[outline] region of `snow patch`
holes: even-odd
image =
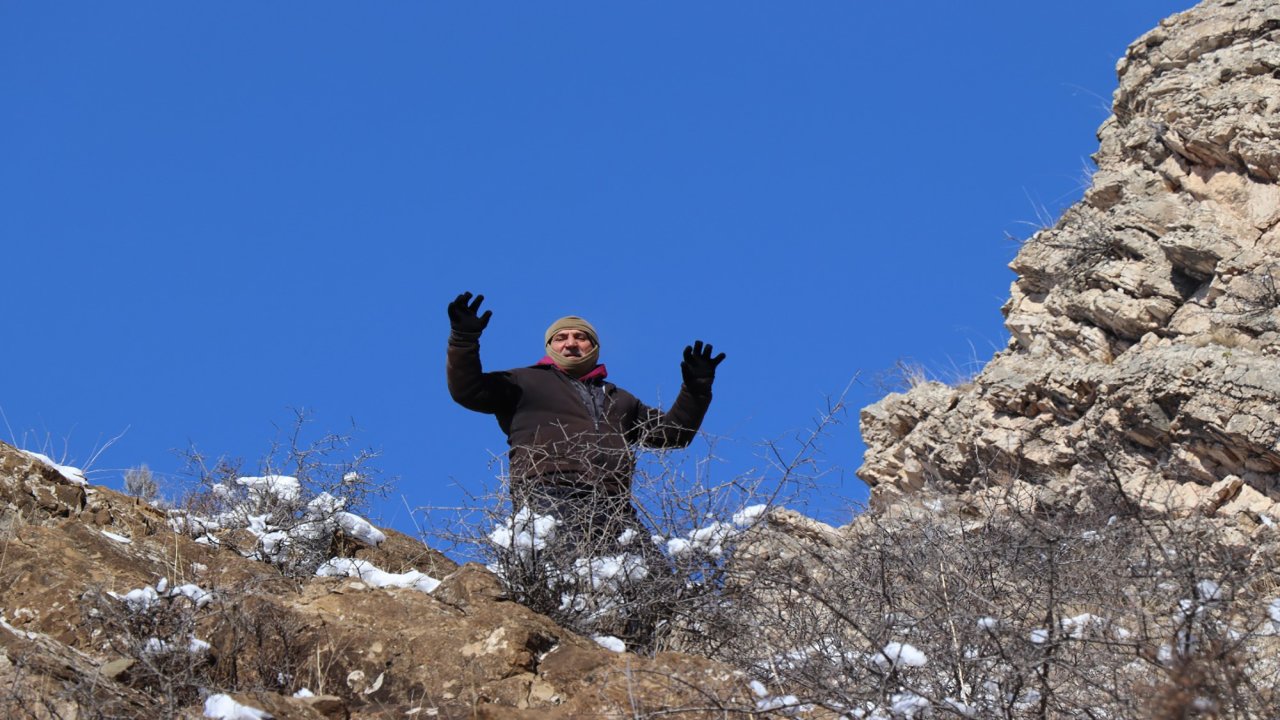
[[[269,475],[253,477],[240,477],[234,481],[236,485],[248,488],[250,496],[257,500],[264,500],[275,499],[288,502],[297,501],[301,494],[301,485],[297,478],[289,476],[277,475]]]
[[[271,717],[268,713],[262,710],[241,704],[226,694],[214,694],[206,698],[203,715],[208,718],[214,718],[220,720],[265,720]]]
[[[335,521],[345,534],[371,546],[377,546],[386,540],[386,535],[367,520],[349,512],[341,511],[334,515]]]
[[[1070,637],[1074,639],[1078,639],[1082,638],[1089,627],[1105,627],[1109,622],[1105,619],[1087,612],[1073,617],[1061,619],[1060,625],[1064,632]]]
[[[732,516],[732,523],[739,528],[743,528],[753,524],[766,514],[769,507],[765,504],[759,504],[746,507]]]
[[[88,483],[83,470],[78,468],[61,464],[53,460],[48,456],[40,453],[26,450],[20,450],[20,452],[32,458],[37,460],[61,474],[63,478],[72,483],[77,485],[86,486]]]
[[[439,587],[440,581],[416,570],[398,574],[383,571],[367,561],[358,559],[334,557],[325,562],[316,570],[315,575],[325,577],[354,577],[371,586],[381,588],[389,587],[410,588],[429,593]]]
[[[907,692],[891,696],[891,712],[896,716],[911,719],[918,717],[924,717],[931,707],[931,703],[926,699],[914,693]]]
[[[109,591],[108,595],[122,602],[133,612],[147,612],[157,606],[162,598],[170,598],[178,596],[185,596],[198,608],[202,608],[210,603],[216,597],[213,593],[193,584],[186,584],[173,588],[169,588],[167,578],[161,578],[154,587],[150,585],[128,591],[123,596]]]
[[[531,550],[544,550],[554,538],[559,521],[553,516],[536,514],[527,507],[523,507],[502,526],[495,528],[488,536],[495,545],[504,548],[517,550],[521,556],[527,557]]]
[[[788,712],[788,714],[794,714],[801,711],[802,707],[798,698],[794,695],[785,695],[781,696],[770,696],[762,698],[756,701],[757,710],[761,712],[779,711]]]
[[[872,660],[882,668],[897,667],[924,667],[928,661],[926,655],[918,649],[909,644],[897,642],[890,642]]]
[[[602,647],[616,653],[621,653],[625,652],[626,648],[625,642],[618,638],[613,636],[593,636],[593,640]]]

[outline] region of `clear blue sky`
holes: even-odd
[[[840,523],[866,491],[853,474],[862,456],[855,411],[884,394],[873,378],[907,357],[945,378],[972,371],[1007,341],[998,309],[1007,296],[1016,242],[1081,196],[1115,81],[1114,67],[1128,43],[1189,2],[1078,0],[1071,2],[334,3],[4,2],[0,7],[0,305],[5,310],[0,385],[6,439],[83,464],[105,439],[128,431],[89,468],[93,481],[119,487],[122,469],[145,462],[165,475],[179,470],[175,447],[254,459],[295,406],[314,409],[316,430],[357,424],[399,486],[376,520],[412,530],[405,506],[452,505],[463,499],[456,485],[491,487],[488,454],[505,448],[494,420],[454,406],[444,386],[445,304],[464,289],[484,293],[495,315],[482,345],[486,367],[497,369],[536,362],[547,322],[568,313],[584,315],[598,327],[611,379],[649,402],[675,396],[681,348],[699,338],[727,353],[705,429],[722,438],[722,477],[751,469],[757,442],[792,438],[857,376],[848,399],[856,409],[825,443],[829,478],[811,500],[810,513]]]

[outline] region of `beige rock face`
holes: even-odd
[[[1280,514],[1280,266],[1280,5],[1266,0],[1211,0],[1161,23],[1134,43],[1120,61],[1112,115],[1099,129],[1098,169],[1083,200],[1027,241],[1010,266],[1018,274],[1003,310],[1013,339],[969,386],[952,389],[931,382],[863,409],[860,422],[868,449],[858,475],[873,487],[873,501],[883,503],[931,484],[942,489],[1007,484],[1014,479],[1042,486],[1086,487],[1094,481],[1118,482],[1147,505],[1185,512]]]

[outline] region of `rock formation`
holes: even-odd
[[[1132,44],[1119,64],[1112,114],[1098,131],[1097,171],[1083,199],[1025,242],[1010,267],[1018,274],[1003,310],[1012,341],[971,382],[953,387],[929,381],[863,409],[860,422],[868,449],[858,475],[873,488],[873,503],[882,504],[930,485],[944,492],[1028,482],[1043,501],[1087,506],[1099,482],[1118,484],[1149,508],[1280,517],[1280,209],[1280,6],[1267,0],[1210,0],[1166,20]]]

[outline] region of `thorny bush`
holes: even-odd
[[[658,452],[642,455],[631,481],[621,496],[594,485],[572,488],[548,484],[519,484],[514,492],[504,472],[501,492],[483,494],[448,525],[436,531],[437,537],[461,546],[464,555],[481,560],[503,580],[513,599],[584,635],[619,638],[629,650],[645,653],[686,648],[736,602],[733,596],[747,589],[732,581],[732,561],[738,545],[771,509],[816,484],[821,440],[844,408],[834,402],[810,432],[796,439],[796,450],[774,443],[764,445],[765,470],[721,481],[714,478],[717,461],[714,441],[704,456],[694,458],[687,452]],[[579,448],[585,458],[601,452],[595,447]]]
[[[353,436],[329,432],[311,440],[305,432],[310,416],[299,409],[290,427],[279,431],[270,448],[252,471],[246,471],[244,460],[224,457],[210,459],[192,447],[185,454],[192,487],[171,515],[174,527],[206,542],[221,543],[230,531],[247,531],[253,538],[252,556],[273,564],[289,577],[309,577],[322,563],[332,557],[339,532],[364,540],[363,536],[380,534],[366,521],[354,513],[367,508],[370,501],[385,494],[391,483],[383,480],[374,463],[380,453],[373,450],[353,448]]]
[[[983,718],[1275,718],[1280,702],[1275,690],[1280,681],[1280,579],[1275,552],[1254,557],[1227,543],[1219,525],[1207,518],[1026,513],[992,509],[966,518],[937,499],[866,514],[849,527],[820,541],[764,531],[741,557],[737,580],[751,589],[706,639],[704,653],[739,667],[794,698],[789,707],[819,706],[852,718],[966,717]]]
[[[317,636],[295,615],[262,597],[278,590],[278,586],[254,582],[231,589],[207,590],[193,584],[172,586],[163,577],[154,584],[119,594],[98,589],[86,594],[83,615],[98,643],[125,662],[114,678],[144,695],[158,717],[171,717],[211,693],[267,691],[289,695],[305,687],[330,688],[342,694],[347,688],[333,678],[341,669],[321,660]],[[84,717],[95,717],[101,700],[87,696],[70,698]]]
[[[198,610],[214,599],[214,595],[193,585],[171,587],[162,579],[154,586],[148,585],[121,595],[100,590],[88,593],[84,614],[96,637],[108,648],[126,659],[130,663],[120,676],[121,681],[151,697],[166,717],[173,716],[181,708],[197,701],[209,683],[209,671],[213,664],[208,643],[197,636]]]

